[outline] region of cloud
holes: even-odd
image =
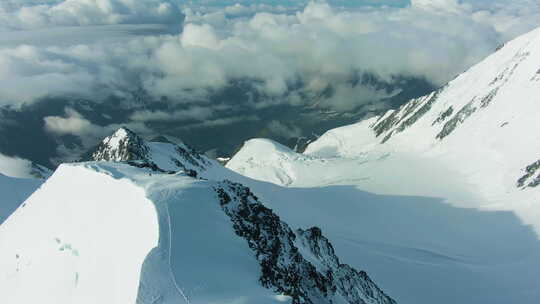
[[[415,0],[407,7],[359,7],[352,9],[334,7],[325,2],[310,2],[303,8],[265,5],[233,4],[222,7],[183,5],[186,19],[180,34],[150,34],[123,40],[43,47],[28,45],[13,47],[0,47],[0,79],[7,89],[0,91],[0,103],[14,105],[32,102],[46,96],[66,95],[100,102],[113,95],[130,101],[143,90],[148,102],[165,98],[167,102],[202,107],[214,107],[207,98],[214,93],[239,81],[249,81],[257,99],[237,106],[257,108],[281,103],[295,105],[316,105],[332,110],[349,111],[364,104],[391,96],[400,85],[395,81],[400,77],[423,78],[437,85],[443,84],[493,51],[499,44],[540,24],[540,6],[528,0],[512,1],[496,0],[492,2],[445,0]],[[182,16],[174,2],[162,0],[142,1],[112,0],[95,1],[83,0],[66,0],[52,3],[11,8],[0,24],[14,28],[51,27],[62,25],[77,25],[157,22],[170,23],[181,20]],[[363,74],[373,75],[383,87],[356,81]],[[184,112],[162,115],[184,117]],[[202,114],[200,110],[192,112],[196,120]],[[133,116],[134,120],[143,121],[142,116]],[[154,117],[165,113],[153,113]]]
[[[411,0],[411,6],[417,8],[431,11],[437,13],[443,12],[448,14],[448,12],[458,14],[462,12],[466,8],[462,5],[456,0]]]
[[[19,1],[11,2],[12,5],[6,5],[0,6],[0,27],[11,29],[27,29],[40,28],[46,26],[78,26],[103,24],[156,23],[180,21],[180,7],[173,1],[157,0],[134,1],[130,0],[67,0],[50,3],[36,4],[31,2]]]
[[[388,99],[404,89],[410,79],[427,80],[436,85],[441,85],[494,51],[498,45],[540,25],[540,3],[535,0],[435,0],[415,0],[405,5],[406,1],[282,1],[277,5],[271,2],[227,1],[180,2],[175,0],[134,1],[130,0],[14,0],[0,2],[0,107],[15,111],[57,100],[69,105],[64,114],[53,111],[40,117],[48,134],[58,142],[61,156],[82,152],[121,125],[125,125],[144,135],[152,133],[152,129],[174,124],[175,132],[204,128],[210,129],[248,121],[261,128],[267,127],[280,134],[297,134],[301,124],[288,125],[279,113],[285,109],[346,113],[350,117],[358,117],[359,111],[379,111],[389,108]],[[78,104],[94,103],[96,109],[111,109],[111,120],[101,120]],[[112,115],[121,111],[126,115]],[[66,137],[71,142],[61,143]]]
[[[23,45],[12,49],[0,49],[0,81],[2,85],[0,104],[5,103],[19,103],[32,100],[50,94],[68,94],[71,92],[77,92],[82,93],[87,84],[92,82],[94,77],[88,70],[73,63],[63,60],[56,54],[41,50],[35,47]]]
[[[31,170],[32,164],[30,161],[16,157],[11,157],[4,155],[0,153],[0,174],[13,177],[22,178],[31,178],[30,172]]]
[[[269,131],[278,136],[282,138],[291,138],[300,137],[302,136],[302,132],[299,128],[292,125],[289,125],[276,120],[274,120],[269,123],[267,127]]]
[[[274,297],[277,301],[282,302],[286,302],[291,301],[291,297],[284,295],[277,295]]]
[[[63,116],[48,116],[43,118],[44,124],[44,129],[50,134],[57,138],[67,135],[70,135],[80,139],[79,143],[66,145],[64,141],[58,141],[57,152],[58,156],[50,161],[57,163],[69,161],[78,161],[81,155],[89,151],[87,150],[94,146],[105,137],[111,134],[121,127],[127,127],[136,132],[141,136],[145,136],[152,133],[150,129],[143,123],[135,121],[130,123],[116,123],[105,125],[98,125],[93,123],[81,114],[72,108],[66,107]]]
[[[200,121],[205,120],[211,117],[213,113],[211,109],[207,107],[202,107],[194,106],[185,110],[179,110],[170,112],[160,111],[151,111],[147,110],[141,111],[136,112],[129,117],[133,121],[140,121],[144,122],[149,121],[162,121],[162,122],[178,120],[196,120]]]
[[[217,127],[230,124],[244,122],[256,122],[262,120],[258,116],[254,115],[245,115],[241,116],[236,116],[224,118],[220,118],[209,120],[199,123],[188,124],[182,128],[189,129],[203,128],[212,127]]]
[[[96,132],[94,131],[98,128],[76,111],[67,107],[65,110],[66,117],[53,116],[49,116],[44,118],[45,128],[47,131],[56,135],[83,135]]]

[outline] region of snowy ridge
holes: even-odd
[[[5,303],[135,303],[140,266],[148,251],[157,244],[156,219],[152,204],[146,199],[142,190],[126,180],[116,180],[95,170],[89,170],[83,166],[61,165],[39,190],[34,193],[9,219],[0,226],[0,292]],[[138,237],[125,237],[131,235]]]
[[[296,179],[295,172],[290,166],[297,161],[307,160],[309,158],[296,153],[289,148],[271,140],[263,139],[253,139],[246,142],[237,154],[227,163],[226,167],[230,168],[234,168],[236,172],[245,176],[263,180],[282,185],[290,185]],[[265,174],[265,176],[250,176],[251,168],[262,168],[256,172]],[[265,170],[264,168],[270,169]]]
[[[295,232],[272,211],[259,202],[249,189],[239,184],[222,181],[223,177],[239,177],[222,167],[206,167],[206,174],[215,174],[216,180],[198,179],[182,163],[173,170],[165,165],[177,163],[170,159],[172,150],[178,162],[200,161],[203,157],[190,150],[188,155],[179,153],[178,146],[170,143],[155,143],[137,139],[135,133],[123,132],[129,137],[115,136],[118,149],[101,149],[101,154],[128,160],[118,162],[100,161],[62,165],[0,228],[0,294],[7,303],[176,303],[279,303],[326,303],[391,304],[396,303],[376,286],[365,273],[340,263],[333,250],[313,251],[310,242],[332,247],[320,233],[312,237],[305,233]],[[36,231],[28,226],[39,227]],[[313,264],[327,265],[322,268]]]

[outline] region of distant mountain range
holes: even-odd
[[[116,97],[100,102],[68,97],[49,97],[35,103],[18,108],[0,107],[0,153],[21,157],[52,168],[62,162],[77,160],[83,154],[97,145],[100,138],[95,133],[105,136],[113,126],[131,125],[139,129],[141,136],[152,138],[161,134],[189,142],[200,151],[208,152],[212,157],[229,157],[240,148],[244,141],[254,137],[267,137],[294,148],[299,143],[299,147],[305,147],[305,142],[312,140],[329,129],[356,122],[363,118],[369,117],[400,105],[411,98],[420,96],[434,89],[426,80],[403,78],[390,85],[372,76],[366,76],[356,85],[366,85],[375,86],[379,89],[397,93],[391,97],[365,104],[361,104],[353,111],[341,112],[329,111],[313,106],[318,100],[306,98],[299,107],[290,105],[286,102],[278,102],[274,105],[257,108],[252,105],[265,101],[263,96],[259,96],[256,89],[248,82],[237,82],[208,97],[208,102],[225,107],[216,116],[203,119],[181,115],[174,117],[174,112],[188,110],[182,102],[157,101],[142,92],[132,93],[130,98],[120,99]],[[96,130],[90,134],[55,134],[47,131],[45,124],[44,117],[64,117],[66,108],[76,111],[90,123],[94,125]],[[141,122],[132,120],[134,113],[142,112],[162,112],[171,113],[171,117],[162,120],[158,119]],[[331,90],[324,94],[333,94]]]

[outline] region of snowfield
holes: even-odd
[[[383,287],[388,288],[399,303],[538,303],[540,299],[540,240],[540,133],[534,131],[540,110],[540,28],[508,43],[500,50],[434,93],[411,101],[399,109],[356,124],[331,130],[309,145],[303,154],[298,154],[276,143],[263,139],[251,139],[227,164],[228,168],[253,179],[280,185],[271,190],[266,186],[249,185],[255,192],[292,225],[317,224],[326,232],[346,262],[368,270]]]

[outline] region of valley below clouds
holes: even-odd
[[[195,1],[187,3],[169,0],[136,1],[118,0],[51,0],[47,1],[11,0],[0,3],[0,138],[9,137],[13,148],[0,144],[0,152],[12,155],[28,142],[37,137],[43,142],[42,157],[21,155],[50,165],[78,158],[104,135],[123,124],[149,137],[164,133],[175,138],[182,138],[204,151],[219,149],[216,154],[228,156],[248,138],[263,135],[293,146],[298,139],[315,137],[328,129],[378,114],[439,87],[482,59],[503,43],[533,28],[540,19],[540,5],[532,1],[463,1],[449,0],[427,1],[313,1],[309,2],[265,1],[255,4],[247,2]],[[23,127],[32,126],[27,138],[13,139],[8,135]],[[208,137],[226,139],[208,143]]]

